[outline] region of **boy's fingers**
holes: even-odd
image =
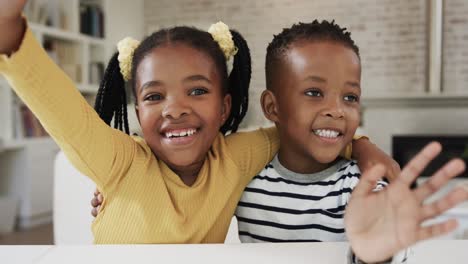
[[[94,192],[94,196],[96,196],[101,192],[96,188]]]
[[[434,193],[447,183],[451,178],[455,177],[461,173],[465,170],[465,163],[460,159],[454,159],[447,163],[428,179],[423,185],[419,187],[415,190],[415,194],[418,200],[421,202],[428,197]]]
[[[416,179],[429,163],[431,161],[439,154],[442,148],[439,142],[432,142],[425,146],[403,169],[400,177],[397,177],[397,180],[400,180],[406,184],[404,185],[410,186],[412,182]]]
[[[96,208],[93,208],[91,211],[91,215],[94,217],[96,217],[98,213]]]
[[[425,240],[430,238],[448,233],[452,231],[456,228],[458,224],[456,220],[455,219],[452,219],[436,224],[425,227],[423,227],[419,230],[417,235],[418,239],[418,241]]]
[[[468,199],[468,191],[460,187],[458,187],[453,190],[447,195],[439,200],[427,205],[424,205],[422,209],[421,220],[423,221],[435,217],[452,208],[458,204],[463,202]]]
[[[386,176],[390,182],[393,182],[396,178],[400,176],[401,172],[401,169],[398,163],[397,162],[393,162],[390,166],[390,167],[387,172],[388,176],[387,174]]]
[[[97,200],[100,202],[98,203],[102,203],[103,199],[103,196],[100,192],[97,197]]]
[[[371,192],[375,188],[376,184],[377,181],[382,178],[386,170],[386,169],[383,165],[379,164],[377,164],[372,167],[366,171],[362,174],[359,182],[353,191],[352,195],[355,196],[364,196]]]
[[[95,196],[91,201],[92,208],[93,207],[95,207],[99,205],[99,202]]]

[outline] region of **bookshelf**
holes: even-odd
[[[67,0],[63,1],[53,0],[29,0],[24,12],[28,20],[29,25],[34,34],[48,52],[50,56],[67,74],[76,84],[77,88],[88,101],[93,102],[108,59],[111,55],[112,49],[104,35],[104,10],[108,4],[106,0]],[[14,142],[26,142],[31,138],[47,136],[35,118],[10,89],[4,80],[0,80],[0,108],[1,112],[0,117],[2,124],[0,131],[0,139],[4,147],[9,145],[9,149],[22,148],[25,144],[18,144]],[[83,10],[100,10],[99,22],[92,21],[96,24],[83,22],[82,18],[91,19],[83,14]],[[87,27],[100,29],[97,35],[81,27],[87,24],[91,24]]]
[[[14,93],[4,79],[0,75],[0,211],[4,214],[15,214],[18,228],[22,229],[45,223],[52,222],[53,169],[55,157],[59,150],[57,146],[43,130],[41,125],[36,121],[34,116]],[[29,0],[24,12],[31,30],[47,51],[49,55],[76,84],[77,88],[90,104],[94,103],[94,99],[107,61],[114,50],[113,43],[109,43],[107,36],[106,20],[107,10],[122,0]],[[11,228],[5,228],[5,223],[0,223],[0,233]],[[91,21],[82,21],[83,17]]]

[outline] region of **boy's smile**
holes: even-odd
[[[317,129],[313,129],[313,133],[319,137],[319,138],[325,142],[332,143],[336,143],[343,135],[343,134],[340,130],[333,128],[321,128]]]
[[[339,156],[340,152],[350,143],[359,123],[360,76],[361,72],[359,57],[350,49],[341,44],[330,41],[299,41],[292,44],[285,53],[278,67],[274,87],[269,87],[262,97],[262,104],[268,118],[276,123],[282,143],[279,152],[279,157],[282,164],[289,169],[299,173],[313,173],[324,169]],[[268,115],[268,102],[272,102],[273,114]]]
[[[224,94],[219,74],[213,61],[204,53],[186,45],[174,43],[158,47],[143,58],[137,69],[136,78],[137,113],[145,140],[156,156],[163,161],[189,185],[194,182],[199,171],[213,142],[218,134],[221,126],[229,115],[230,105],[230,96]]]

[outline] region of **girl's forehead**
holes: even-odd
[[[163,79],[171,79],[184,78],[189,75],[202,75],[214,81],[218,78],[218,71],[214,62],[207,54],[188,45],[187,44],[166,44],[152,49],[140,62],[137,67],[136,76],[137,85],[149,81],[154,80],[154,78]]]
[[[176,42],[177,43],[167,43],[153,48],[150,52],[146,57],[150,56],[155,57],[163,57],[167,58],[169,57],[186,59],[192,57],[212,61],[212,59],[207,53],[188,44],[184,43],[180,43]]]
[[[167,45],[154,48],[146,55],[138,65],[138,69],[153,68],[157,68],[162,70],[173,65],[176,65],[185,67],[198,68],[201,70],[212,68],[215,66],[213,60],[206,54],[198,50],[187,45],[175,44]]]

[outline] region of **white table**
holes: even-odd
[[[348,247],[348,243],[297,243],[287,244],[235,244],[225,245],[221,244],[203,245],[128,245],[72,246],[0,246],[0,263],[5,264],[87,264],[91,263],[106,264],[134,263],[138,264],[161,263],[168,264],[172,263],[229,264],[264,263],[272,264],[277,263],[331,263],[344,264]],[[410,256],[408,263],[468,264],[468,240],[434,240],[418,244],[411,249]]]

